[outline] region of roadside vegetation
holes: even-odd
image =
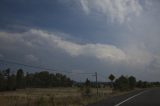
[[[42,88],[59,87],[71,87],[73,83],[73,82],[70,78],[65,75],[58,73],[55,74],[47,72],[47,71],[38,72],[34,73],[26,73],[26,75],[22,69],[17,70],[17,72],[15,73],[11,73],[10,69],[5,69],[7,70],[0,71],[0,91],[14,90],[18,89],[31,88]]]
[[[134,90],[136,88],[140,88],[160,87],[160,83],[159,82],[155,82],[137,81],[135,77],[133,76],[123,76],[123,75],[118,78],[117,78],[112,74],[107,77],[111,81],[109,82],[92,82],[88,79],[87,78],[85,82],[80,83],[72,80],[68,77],[65,75],[58,73],[50,73],[46,71],[39,72],[33,73],[24,73],[23,69],[18,69],[16,73],[11,73],[10,69],[8,69],[0,71],[0,104],[3,104],[3,106],[84,106],[90,103],[93,103],[103,99],[109,97],[126,92]],[[97,87],[98,89],[98,95],[97,92]]]
[[[124,75],[121,76],[115,80],[113,84],[114,86],[114,90],[127,91],[132,90],[136,88],[147,88],[156,87],[160,87],[160,82],[153,82],[141,81],[140,79],[138,82],[134,76],[128,76],[130,77],[126,76],[122,76]]]

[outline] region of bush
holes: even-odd
[[[90,87],[81,87],[80,91],[82,96],[91,97],[92,95],[92,91]]]
[[[114,87],[116,87],[114,88],[122,91],[124,91],[129,89],[129,82],[127,77],[122,76],[120,77],[117,79],[116,79]]]

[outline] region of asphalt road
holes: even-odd
[[[87,105],[90,106],[160,106],[160,88],[155,88],[153,89],[149,89],[141,91],[135,91],[128,94],[123,95],[119,96],[114,96],[116,97],[109,98],[105,100],[101,101],[98,103]]]

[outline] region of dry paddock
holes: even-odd
[[[112,91],[110,88],[100,88],[99,91],[99,95],[97,98],[96,94],[96,90],[95,88],[91,90],[93,95],[94,96],[89,97],[85,97],[81,95],[81,90],[78,88],[51,88],[47,89],[39,88],[30,88],[26,89],[21,89],[14,91],[0,92],[0,106],[83,106],[89,103],[92,103],[97,101],[110,95]]]

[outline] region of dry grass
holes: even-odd
[[[99,95],[97,98],[96,93],[96,89],[92,89],[93,95],[94,96],[88,97],[83,97],[81,94],[80,90],[77,88],[58,88],[46,89],[35,88],[31,89],[25,89],[13,91],[7,92],[1,92],[0,95],[0,105],[3,106],[83,106],[89,103],[92,103],[97,101],[101,99],[110,95],[112,91],[110,88],[103,88],[99,89]]]

